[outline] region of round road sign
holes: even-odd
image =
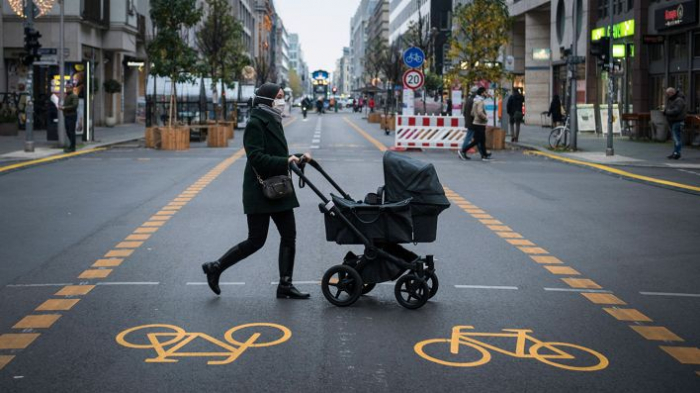
[[[404,88],[407,88],[415,90],[423,86],[425,79],[424,74],[419,70],[414,69],[410,69],[405,72],[403,76],[403,82]]]

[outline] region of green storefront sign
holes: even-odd
[[[635,21],[632,19],[613,25],[613,39],[618,39],[624,37],[633,36],[635,28]],[[609,35],[607,33],[610,28],[606,26],[592,30],[591,35],[592,41],[597,41],[601,38]]]

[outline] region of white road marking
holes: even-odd
[[[638,292],[643,295],[654,296],[667,296],[686,297],[696,297],[700,298],[700,294],[677,293],[675,293],[653,292]]]
[[[474,285],[454,285],[455,288],[464,289],[489,289],[510,290],[517,290],[520,288],[513,286],[496,286]]]
[[[245,285],[245,282],[220,282],[219,285]],[[208,283],[206,282],[187,282],[186,285],[208,285]]]
[[[612,293],[612,291],[606,290],[587,289],[569,288],[542,288],[546,291],[551,291],[572,292],[578,292],[597,293]]]

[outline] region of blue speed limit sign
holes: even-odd
[[[415,47],[411,47],[404,51],[403,56],[403,60],[406,65],[410,68],[418,68],[423,64],[425,59],[425,55],[423,51],[419,48]]]

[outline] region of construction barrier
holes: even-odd
[[[394,147],[399,148],[422,148],[445,149],[456,149],[460,147],[466,135],[466,130],[463,117],[453,116],[396,116],[396,123],[395,143]]]

